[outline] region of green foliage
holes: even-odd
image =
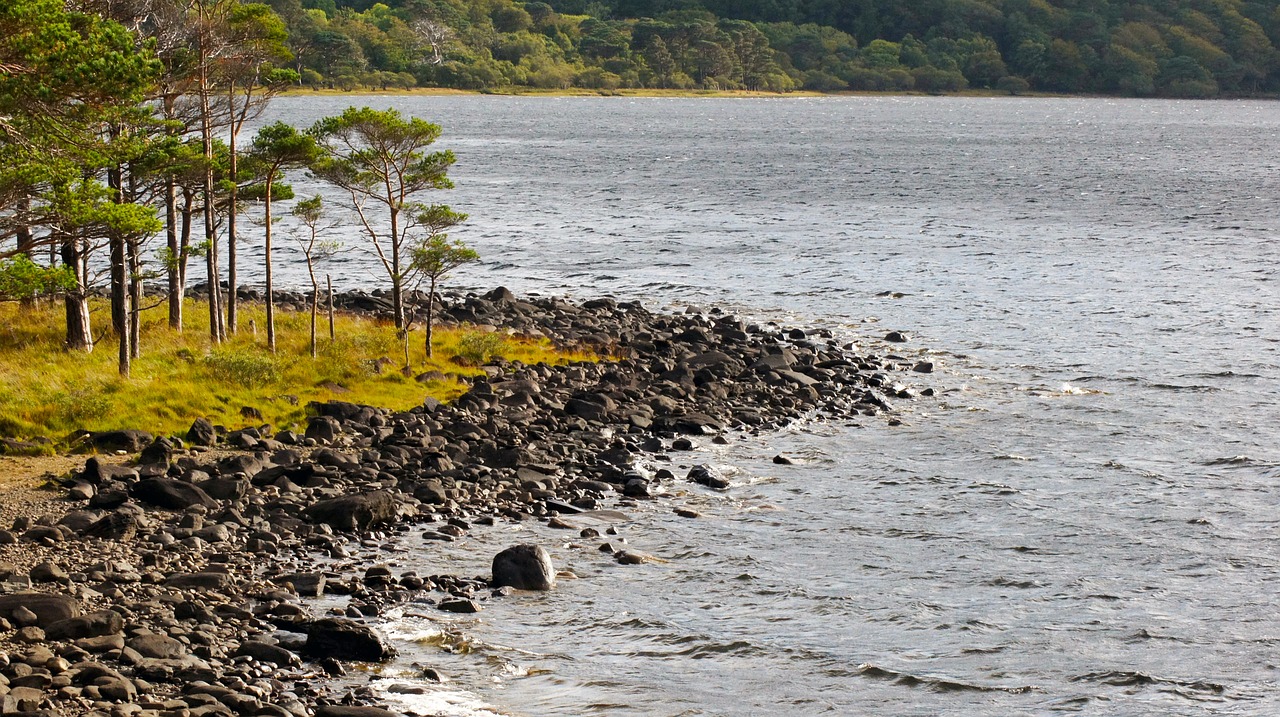
[[[463,334],[458,340],[454,362],[464,366],[480,366],[490,362],[494,358],[500,355],[506,350],[507,344],[505,337],[500,334],[473,331]]]
[[[50,294],[74,288],[77,283],[74,273],[65,266],[46,267],[35,264],[26,254],[19,254],[13,258],[0,261],[0,300],[10,300]]]
[[[203,358],[203,363],[212,376],[218,380],[238,387],[249,388],[261,387],[278,381],[281,373],[276,357],[255,348],[229,347],[217,347]]]
[[[946,92],[966,87],[996,88],[1004,77],[1021,77],[1034,90],[1187,96],[1280,91],[1280,15],[1270,4],[1245,0],[1091,0],[1087,3],[1064,0],[967,0],[822,2],[794,0],[746,3],[729,0],[630,0],[462,3],[448,0],[389,0],[383,5],[361,0],[308,0],[310,10],[289,16],[290,41],[310,74],[303,81],[318,83],[317,72],[334,88],[394,87],[387,73],[410,73],[422,84],[473,89],[510,87],[617,89],[624,88],[789,90],[800,87],[824,91],[852,89]],[[1193,60],[1208,77],[1181,63],[1165,64],[1179,55]]]

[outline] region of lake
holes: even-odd
[[[456,189],[427,196],[472,216],[454,235],[476,247],[485,261],[457,273],[450,286],[638,299],[651,308],[720,307],[761,322],[826,327],[870,350],[930,358],[940,371],[920,380],[940,395],[900,404],[903,424],[815,422],[678,456],[672,468],[709,460],[732,472],[737,487],[722,495],[693,489],[637,511],[621,531],[631,546],[668,562],[627,568],[543,525],[500,525],[453,545],[406,545],[396,569],[484,575],[493,552],[520,539],[541,541],[578,580],[563,580],[554,593],[492,601],[476,616],[402,614],[392,625],[406,655],[389,672],[413,682],[414,662],[435,665],[455,680],[424,695],[388,697],[424,714],[601,715],[1268,715],[1280,712],[1280,509],[1280,242],[1280,103],[1085,99],[875,97],[738,99],[301,96],[277,99],[263,119],[306,125],[351,103],[393,107],[443,125],[441,145],[457,152]],[[377,266],[351,232],[346,251],[328,267],[340,289],[381,287]],[[282,248],[277,285],[305,283],[295,255]],[[671,505],[691,505],[704,515],[693,521],[670,514]],[[878,340],[893,329],[912,339],[890,350]],[[241,275],[255,281],[251,248]],[[320,190],[299,177],[299,195]]]

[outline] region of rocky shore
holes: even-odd
[[[612,359],[561,367],[491,364],[465,395],[448,406],[431,400],[403,414],[338,401],[317,405],[303,434],[264,426],[228,431],[198,419],[184,437],[153,437],[136,429],[94,434],[99,453],[56,481],[64,493],[0,531],[0,713],[109,717],[327,717],[392,715],[368,689],[340,679],[352,662],[380,662],[395,652],[376,629],[381,612],[407,604],[465,613],[521,589],[554,589],[555,570],[537,546],[521,546],[496,557],[492,576],[398,574],[375,560],[356,559],[414,530],[431,540],[453,541],[477,526],[506,521],[563,521],[563,517],[656,498],[682,482],[722,491],[730,485],[712,466],[699,465],[682,475],[639,468],[641,458],[729,439],[736,431],[761,432],[815,414],[840,419],[868,416],[895,422],[893,403],[932,393],[909,385],[934,369],[930,362],[861,352],[824,331],[749,324],[717,311],[665,314],[608,298],[576,303],[557,298],[518,298],[500,288],[489,293],[449,298],[442,308],[445,321],[493,326],[570,345],[593,347]],[[347,310],[380,312],[386,297],[349,293],[335,303]],[[313,605],[320,595],[343,596],[345,606],[322,611]],[[622,549],[614,557],[625,564],[645,557]],[[305,296],[284,294],[283,304],[305,306]],[[131,456],[124,464],[105,458],[120,451]]]

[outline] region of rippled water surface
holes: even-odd
[[[415,660],[454,674],[453,692],[405,704],[424,713],[530,715],[1268,715],[1280,712],[1280,361],[1275,200],[1280,194],[1280,104],[1255,102],[1164,102],[1061,99],[846,98],[772,100],[448,97],[367,100],[440,122],[457,157],[457,189],[436,198],[472,215],[464,237],[487,261],[455,277],[458,285],[642,299],[651,306],[720,305],[759,319],[829,327],[873,350],[929,354],[942,372],[916,380],[939,388],[938,399],[904,404],[905,425],[816,423],[675,457],[678,466],[709,460],[735,471],[736,487],[720,496],[697,489],[639,509],[619,529],[630,545],[666,561],[624,568],[575,535],[537,525],[490,527],[457,544],[416,546],[396,559],[400,569],[484,574],[492,552],[518,539],[538,539],[576,576],[552,593],[490,601],[477,617],[408,612],[397,624],[408,655],[394,670],[408,676]],[[270,116],[304,124],[343,108],[342,97],[278,99]],[[376,286],[373,262],[357,255],[353,248],[330,269],[344,286]],[[891,349],[874,340],[892,328],[909,332],[913,341]],[[668,513],[672,504],[692,504],[704,517],[692,521]],[[773,465],[777,453],[795,457],[796,465]]]

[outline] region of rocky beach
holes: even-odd
[[[184,437],[153,436],[130,427],[85,437],[95,450],[63,475],[51,473],[45,492],[6,487],[4,525],[0,533],[0,713],[9,714],[176,717],[211,715],[326,717],[392,715],[352,665],[385,661],[396,652],[379,630],[379,616],[393,607],[473,613],[492,600],[520,600],[522,591],[554,589],[557,571],[540,545],[516,545],[495,557],[492,575],[421,574],[394,571],[380,556],[393,554],[398,538],[418,532],[426,542],[459,540],[476,526],[535,520],[571,531],[625,565],[653,560],[611,535],[610,519],[636,502],[658,500],[680,488],[729,490],[731,481],[710,464],[679,471],[652,467],[703,442],[727,442],[743,432],[759,435],[804,418],[896,421],[893,403],[934,393],[922,384],[933,363],[891,351],[908,337],[891,331],[877,356],[822,329],[750,324],[716,309],[661,313],[606,297],[577,303],[558,298],[519,297],[502,288],[484,294],[446,297],[443,319],[595,349],[603,360],[559,367],[489,364],[463,397],[447,405],[431,400],[405,413],[335,401],[313,405],[308,425],[295,431],[259,426],[230,431],[198,418]],[[358,293],[338,296],[342,310],[377,313],[387,309],[386,296]],[[305,306],[301,295],[280,294],[282,305]],[[448,679],[430,665],[423,665],[423,679]],[[679,515],[696,520],[696,511],[672,504]]]

